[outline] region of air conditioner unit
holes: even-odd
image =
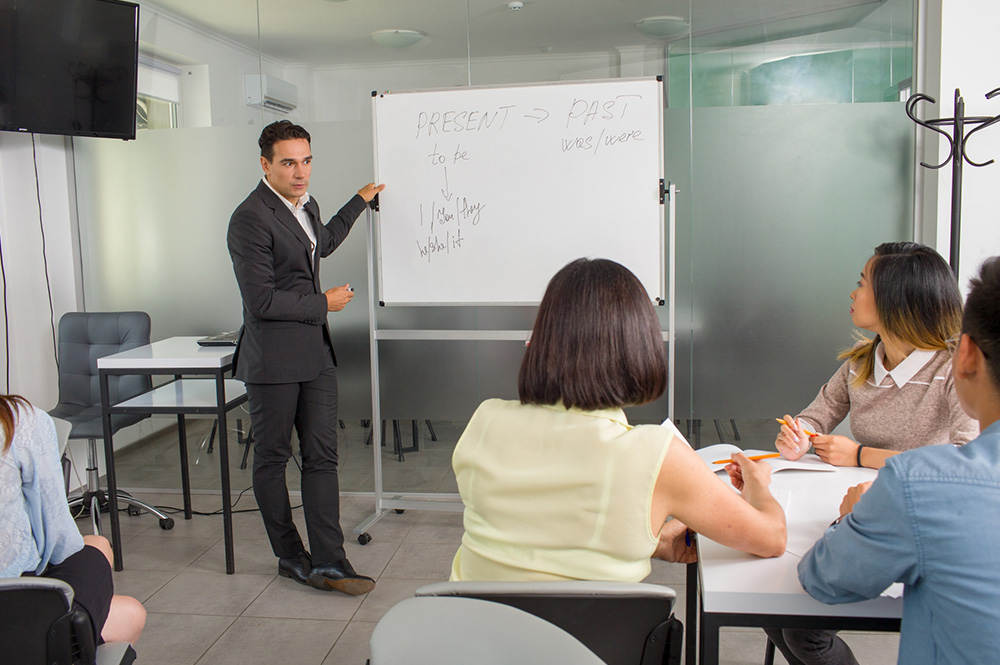
[[[256,108],[263,108],[284,113],[288,113],[296,108],[298,99],[297,88],[294,84],[269,75],[248,75],[245,78],[246,104]]]

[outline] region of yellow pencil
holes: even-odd
[[[752,456],[748,457],[749,460],[754,461],[758,461],[763,459],[776,458],[781,456],[780,453],[774,453],[770,454]],[[723,460],[718,460],[713,462],[713,464],[726,464],[734,462],[732,459],[725,459]]]
[[[802,427],[803,432],[810,437],[819,436],[819,435],[808,430]],[[787,422],[780,418],[775,418],[776,421],[783,425],[788,425]]]

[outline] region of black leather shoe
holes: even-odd
[[[307,581],[309,585],[322,590],[336,590],[351,595],[360,595],[368,593],[375,587],[375,582],[372,578],[357,574],[347,559],[336,562],[314,566],[308,576]]]
[[[308,584],[307,579],[312,568],[312,561],[309,553],[304,550],[295,556],[290,558],[279,558],[278,563],[278,574],[283,577],[290,578],[302,584]]]

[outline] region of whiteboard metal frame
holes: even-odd
[[[376,99],[381,96],[415,94],[439,92],[453,92],[457,90],[484,90],[510,88],[553,87],[565,85],[579,85],[607,83],[648,82],[654,78],[661,84],[657,88],[658,106],[660,110],[658,138],[658,148],[660,172],[660,183],[665,199],[659,209],[660,225],[660,292],[669,302],[673,302],[672,293],[668,294],[668,286],[666,272],[662,268],[666,265],[664,243],[666,233],[665,214],[664,207],[672,201],[664,176],[664,143],[662,114],[663,106],[663,89],[664,81],[662,76],[638,76],[609,79],[590,79],[547,82],[533,82],[514,84],[496,84],[454,87],[443,87],[401,91],[379,90],[372,90],[373,157],[376,179],[379,172],[378,155],[377,108]],[[469,302],[407,302],[403,303],[385,302],[380,300],[378,304],[384,307],[421,307],[425,306],[444,307],[456,306],[479,307],[537,306],[541,301]],[[383,280],[383,262],[381,240],[381,221],[379,216],[375,223],[377,230],[377,238],[375,243],[377,284],[381,287]],[[673,275],[671,275],[669,285],[673,284]],[[675,234],[671,231],[669,236],[673,238]],[[661,304],[655,297],[654,303]]]
[[[496,341],[528,341],[531,330],[471,330],[379,329],[378,324],[378,308],[393,305],[381,301],[382,258],[380,244],[376,242],[376,230],[381,233],[380,221],[372,212],[374,206],[367,206],[367,234],[369,294],[368,300],[372,414],[371,424],[375,494],[375,511],[352,529],[354,536],[361,536],[391,510],[417,509],[421,510],[459,512],[464,508],[458,493],[385,492],[382,475],[382,449],[379,359],[378,342],[385,340]],[[676,224],[676,185],[663,181],[663,202],[660,207],[660,233],[661,293],[666,296],[667,329],[661,333],[667,346],[668,364],[668,419],[673,420],[675,400],[675,364]],[[538,305],[538,302],[520,303],[492,303],[398,303],[403,307],[436,306],[485,306]],[[552,83],[530,83],[517,86],[524,87],[587,83],[600,81],[563,81]],[[378,133],[373,130],[373,144],[376,173],[378,173]],[[659,144],[661,170],[663,163],[663,129],[661,120]],[[510,85],[469,86],[483,88],[504,88]],[[374,99],[379,93],[373,90],[373,126],[376,112]],[[646,80],[650,77],[634,77],[615,81]],[[659,88],[660,106],[662,110],[662,84]],[[433,92],[433,89],[411,92]],[[455,88],[435,89],[451,91]]]

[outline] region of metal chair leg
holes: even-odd
[[[774,665],[775,649],[775,645],[769,638],[767,641],[765,653],[764,665]]]
[[[211,431],[209,437],[208,445],[206,451],[209,455],[213,452],[214,441],[219,425],[218,420],[213,422]]]
[[[424,421],[427,427],[432,441],[436,441],[438,440],[434,431],[431,421],[429,419]]]

